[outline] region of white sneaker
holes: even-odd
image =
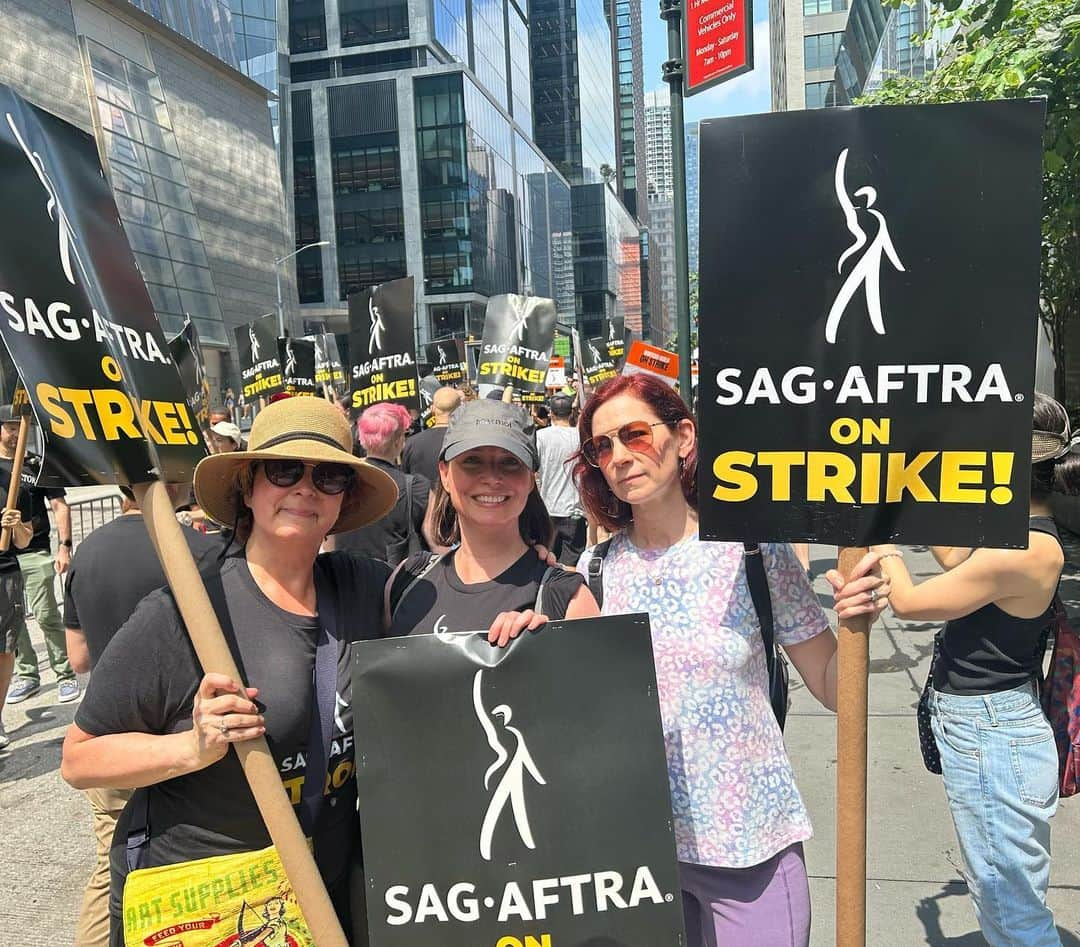
[[[1,722],[0,725],[0,750],[6,749],[10,744],[10,739],[7,735]]]

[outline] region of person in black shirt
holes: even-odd
[[[167,582],[133,491],[123,485],[122,515],[91,532],[79,545],[68,568],[64,599],[64,618],[69,659],[76,673],[87,673],[97,663],[112,637],[135,611],[140,601]],[[118,817],[132,795],[129,789],[94,788],[86,790],[97,841],[97,864],[86,886],[74,941],[82,947],[107,947],[109,940],[109,916],[108,903],[110,880],[109,854]],[[220,564],[221,541],[186,527],[183,535],[201,571],[216,571]],[[189,484],[169,484],[169,493],[176,505],[188,498]]]
[[[549,619],[598,616],[599,610],[580,573],[550,567],[531,547],[551,545],[552,525],[534,479],[539,461],[532,418],[525,410],[512,404],[485,400],[469,402],[456,410],[447,428],[430,517],[438,545],[453,548],[432,565],[430,555],[422,553],[407,560],[387,585],[387,618],[390,636],[489,628],[489,640],[502,646],[526,628],[534,629]],[[536,601],[542,583],[545,592],[542,604]]]
[[[403,450],[401,468],[406,473],[420,474],[433,484],[438,478],[438,464],[447,427],[454,412],[463,402],[463,394],[453,387],[442,387],[435,391],[431,404],[433,426],[408,437]]]
[[[357,422],[358,439],[365,452],[367,461],[393,479],[398,489],[399,499],[394,509],[380,520],[359,529],[336,535],[332,540],[335,549],[344,550],[386,561],[392,568],[409,556],[411,543],[417,552],[422,546],[422,527],[431,485],[422,474],[404,474],[398,464],[411,418],[408,411],[399,404],[379,403],[365,410]]]
[[[258,414],[250,434],[251,450],[204,457],[195,470],[195,491],[199,504],[213,520],[233,525],[241,553],[225,559],[218,580],[207,581],[208,592],[245,683],[202,671],[169,590],[151,593],[110,641],[95,666],[87,692],[65,740],[61,773],[74,787],[143,787],[121,814],[112,846],[112,944],[123,945],[122,895],[126,880],[128,831],[143,818],[150,836],[134,853],[140,869],[265,848],[271,842],[231,744],[265,735],[285,788],[313,841],[315,858],[346,932],[351,929],[349,878],[359,854],[351,702],[352,641],[381,635],[381,593],[390,569],[383,564],[338,552],[318,554],[326,535],[359,527],[388,513],[398,498],[392,479],[353,455],[350,425],[330,403],[313,397],[277,400]],[[317,642],[338,640],[334,708],[315,707]],[[333,713],[332,742],[323,760],[309,749],[313,720]]]
[[[25,548],[30,542],[33,534],[32,527],[21,508],[4,509],[0,521],[0,526],[11,528],[11,541],[7,550],[0,554],[0,715],[2,713],[13,671],[16,645],[21,631],[25,631],[25,622],[23,612],[23,581],[16,554],[17,549]],[[0,716],[0,750],[5,749],[10,743]],[[0,484],[6,500],[9,478],[0,477]],[[27,498],[27,491],[19,490],[18,501],[21,506]]]
[[[1080,495],[1080,433],[1073,434],[1065,408],[1053,399],[1035,393],[1028,548],[1004,549],[930,547],[945,572],[914,585],[898,549],[891,544],[873,545],[892,587],[890,603],[897,617],[945,622],[933,662],[929,691],[930,721],[952,817],[965,861],[969,889],[983,935],[993,947],[1022,944],[1026,947],[1061,947],[1046,896],[1050,869],[1050,821],[1058,802],[1058,755],[1053,732],[1041,709],[1038,687],[1048,628],[1054,616],[1053,602],[1065,559],[1049,505],[1052,492]]]

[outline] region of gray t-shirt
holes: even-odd
[[[583,516],[583,510],[579,494],[572,477],[573,465],[570,459],[580,446],[577,428],[553,426],[537,431],[537,440],[540,462],[539,474],[540,492],[550,515],[556,517]]]

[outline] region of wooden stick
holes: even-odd
[[[17,443],[12,463],[6,506],[7,509],[16,508],[29,430],[29,417],[22,415],[19,420],[20,424]],[[11,541],[12,529],[4,526],[0,532],[0,552],[6,552],[9,548]]]
[[[313,857],[282,784],[280,775],[264,738],[233,744],[272,841],[280,857],[314,942],[319,947],[347,947],[347,942]],[[197,655],[204,671],[225,674],[238,681],[242,680],[229,649],[193,558],[176,519],[171,499],[163,482],[133,485],[151,538]],[[311,771],[306,778],[322,778],[322,774]],[[308,769],[316,769],[313,760]]]
[[[837,807],[836,890],[836,947],[865,947],[866,907],[867,722],[868,708],[868,648],[870,616],[859,616],[839,622],[838,632]],[[838,570],[846,580],[866,552],[867,548],[842,548],[839,554]]]

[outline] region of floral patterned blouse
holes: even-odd
[[[739,868],[760,864],[793,843],[808,839],[813,832],[769,700],[763,642],[743,566],[743,547],[740,543],[700,542],[695,534],[664,550],[638,550],[623,533],[613,539],[603,565],[603,615],[646,612],[650,615],[661,714],[664,730],[678,859],[700,865]],[[761,544],[774,612],[776,642],[787,645],[810,639],[828,628],[828,622],[789,544]],[[578,564],[584,574],[593,550],[587,549]]]

